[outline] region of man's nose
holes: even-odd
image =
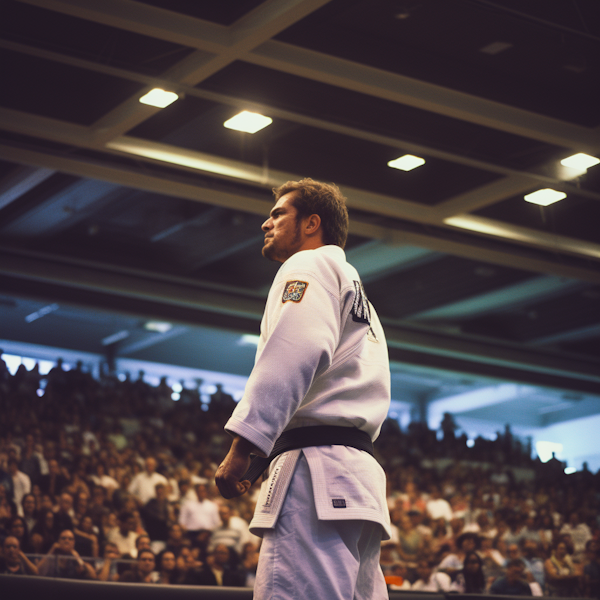
[[[271,218],[269,218],[262,224],[261,229],[265,232],[266,232],[272,228],[272,223]]]

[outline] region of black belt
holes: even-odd
[[[328,426],[310,426],[292,429],[282,433],[275,443],[272,451],[268,458],[254,456],[246,473],[241,477],[240,481],[249,480],[252,484],[259,478],[277,456],[287,451],[312,446],[341,445],[352,447],[366,452],[373,456],[374,450],[370,435],[365,432],[354,427]]]

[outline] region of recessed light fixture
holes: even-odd
[[[540,205],[541,206],[547,206],[565,198],[566,198],[566,194],[549,188],[545,188],[529,194],[524,196],[524,199],[528,202]]]
[[[600,163],[600,159],[583,153],[578,153],[562,160],[561,161],[561,165],[584,172],[588,169]]]
[[[145,323],[144,328],[149,331],[153,331],[161,333],[166,333],[172,329],[172,324],[167,322],[149,321]]]
[[[248,133],[255,133],[264,128],[272,123],[272,119],[263,115],[246,111],[241,112],[223,123],[226,128]]]
[[[159,108],[164,108],[168,106],[178,99],[179,96],[176,93],[163,90],[159,88],[155,88],[140,98],[138,102]]]
[[[108,346],[124,339],[128,338],[130,334],[128,330],[123,330],[116,333],[106,337],[101,340],[102,346]]]
[[[419,157],[408,154],[388,162],[387,165],[393,168],[405,171],[409,171],[414,169],[424,164],[425,164],[425,160]]]

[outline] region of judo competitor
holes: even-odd
[[[344,198],[337,187],[308,179],[287,183],[274,191],[276,203],[262,227],[265,234],[262,255],[282,264],[269,291],[255,363],[242,398],[224,427],[233,437],[231,448],[216,472],[216,483],[225,499],[242,495],[267,467],[269,476],[263,482],[250,530],[263,538],[254,591],[254,599],[377,600],[389,598],[379,563],[380,542],[391,537],[384,472],[372,455],[372,445],[387,414],[390,400],[390,375],[387,348],[381,324],[366,296],[357,271],[346,262],[344,248],[348,230],[348,215]]]

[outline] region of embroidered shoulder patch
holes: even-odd
[[[355,296],[351,312],[353,320],[357,322],[365,323],[370,325],[371,318],[370,313],[370,307],[362,282],[358,281],[354,281],[355,291]]]
[[[308,282],[298,281],[288,281],[285,286],[282,298],[282,304],[290,301],[298,303],[301,301],[308,286]]]
[[[333,508],[346,508],[346,503],[345,499],[332,499],[332,502]]]

